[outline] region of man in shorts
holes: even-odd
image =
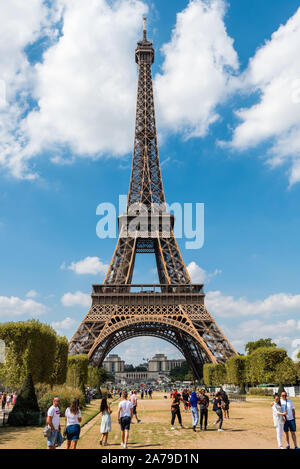
[[[134,415],[138,423],[142,422],[140,421],[142,420],[138,419],[137,412],[137,397],[136,392],[137,391],[133,390],[132,391],[129,399],[133,406],[133,417]]]
[[[295,408],[293,402],[289,399],[287,398],[287,394],[284,390],[281,394],[281,403],[282,413],[287,412],[287,415],[285,416],[284,429],[285,434],[287,443],[286,449],[290,449],[290,445],[289,432],[291,433],[292,438],[295,448],[296,449],[300,449],[297,447],[296,432],[296,425]]]
[[[122,396],[123,400],[119,403],[118,410],[118,421],[120,425],[121,429],[121,446],[123,446],[123,448],[127,448],[131,420],[133,415],[133,407],[132,403],[128,399],[128,395],[127,391],[123,391]]]
[[[53,401],[53,405],[48,409],[47,416],[47,423],[51,430],[50,435],[48,439],[47,445],[47,449],[54,449],[62,444],[62,437],[60,431],[61,431],[60,422],[60,412],[59,405],[60,401],[59,397],[54,397]]]

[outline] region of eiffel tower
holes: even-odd
[[[126,214],[119,216],[119,238],[103,284],[93,286],[91,307],[70,342],[70,354],[87,353],[93,366],[100,366],[109,352],[119,344],[131,338],[142,336],[151,336],[163,339],[174,345],[184,356],[196,379],[202,378],[203,363],[216,363],[225,361],[236,352],[205,307],[203,285],[192,282],[183,260],[173,231],[174,217],[167,212],[160,167],[155,117],[152,76],[152,65],[154,61],[153,43],[147,40],[146,27],[146,19],[144,19],[143,41],[138,41],[134,59],[138,65],[138,84],[134,147],[131,176]],[[132,279],[136,253],[155,253],[159,285],[132,284]],[[140,223],[134,223],[137,216]],[[136,229],[131,229],[133,223]]]

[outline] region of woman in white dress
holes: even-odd
[[[111,416],[112,410],[111,410],[106,398],[103,398],[101,402],[100,411],[102,418],[100,429],[100,434],[101,432],[102,436],[100,440],[100,445],[108,446],[108,442],[107,444],[108,437],[108,433],[111,432]]]
[[[273,413],[273,417],[274,425],[276,429],[277,439],[278,445],[280,449],[284,449],[282,445],[282,438],[284,423],[284,417],[287,413],[286,412],[282,412],[282,406],[281,408],[280,398],[278,394],[274,394],[274,402],[272,407]]]

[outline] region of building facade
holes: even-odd
[[[103,367],[104,367],[106,371],[114,375],[119,372],[123,372],[125,367],[125,363],[118,355],[114,354],[110,354],[105,360],[103,363]]]

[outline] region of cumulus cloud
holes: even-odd
[[[164,128],[180,132],[184,131],[186,137],[197,136],[203,136],[207,133],[209,126],[219,118],[215,107],[228,96],[232,74],[239,69],[238,58],[233,46],[233,41],[228,35],[224,24],[225,4],[224,0],[191,0],[186,8],[181,12],[177,14],[177,20],[170,42],[161,47],[164,58],[162,73],[156,76],[155,81],[159,111],[160,123]]]
[[[34,298],[38,296],[38,294],[35,290],[31,290],[27,292],[26,297],[29,298]]]
[[[75,293],[71,293],[69,292],[64,294],[61,299],[62,304],[67,307],[76,306],[80,306],[89,307],[91,304],[91,295],[89,294],[84,293],[80,291],[76,291]]]
[[[290,319],[286,321],[274,321],[271,323],[266,323],[259,319],[254,319],[243,322],[239,324],[235,324],[234,327],[228,327],[224,326],[224,330],[232,344],[241,352],[244,352],[244,347],[247,342],[269,337],[279,346],[287,349],[293,359],[295,359],[296,354],[300,344],[300,340],[292,337],[299,336],[300,326],[300,321],[298,320]]]
[[[300,295],[296,295],[281,293],[275,294],[268,297],[263,300],[249,301],[245,298],[235,298],[232,296],[225,296],[219,291],[211,291],[206,294],[206,305],[210,311],[222,317],[229,317],[250,316],[262,314],[277,313],[285,314],[288,313],[300,313]]]
[[[64,262],[61,267],[62,270],[66,269],[74,271],[77,274],[90,274],[95,275],[100,273],[105,274],[107,270],[108,266],[108,265],[103,263],[99,257],[86,257],[86,258],[77,262],[72,262],[68,267]]]
[[[85,2],[78,0],[58,0],[47,5],[41,0],[30,0],[25,3],[17,0],[0,4],[0,15],[2,20],[0,54],[0,68],[0,79],[5,80],[6,105],[2,113],[2,124],[0,132],[0,162],[17,178],[35,178],[36,174],[28,168],[28,160],[45,149],[53,151],[53,162],[64,162],[65,149],[70,149],[74,155],[96,158],[102,155],[116,156],[128,152],[132,145],[136,84],[136,67],[134,61],[134,50],[137,38],[141,35],[141,17],[147,10],[147,6],[139,0],[122,0],[112,3],[105,0],[92,0]],[[45,35],[53,41],[44,53],[41,62],[34,65],[29,63],[24,49]],[[62,23],[61,35],[53,40],[59,18]],[[37,104],[32,110],[32,100]]]
[[[0,318],[2,319],[9,318],[15,316],[20,316],[25,315],[34,317],[38,317],[41,315],[45,314],[47,310],[46,306],[31,299],[23,300],[17,297],[10,297],[0,296]]]
[[[52,321],[52,326],[59,334],[70,331],[71,330],[76,326],[77,322],[73,319],[69,317],[67,317],[61,321],[53,322]]]
[[[250,60],[248,68],[240,78],[240,88],[246,93],[259,92],[259,102],[247,108],[239,109],[237,115],[241,121],[234,131],[233,138],[231,143],[232,147],[244,150],[264,142],[271,142],[268,153],[268,162],[274,167],[287,163],[290,169],[289,174],[290,185],[300,181],[300,63],[299,59],[300,27],[300,8],[288,21],[285,25],[280,26],[278,30],[272,34],[271,39],[258,49],[254,57]]]
[[[208,283],[211,279],[217,275],[221,274],[223,272],[219,269],[216,269],[213,273],[208,273],[195,262],[193,260],[187,267],[187,269],[193,282],[201,284],[202,283]]]

